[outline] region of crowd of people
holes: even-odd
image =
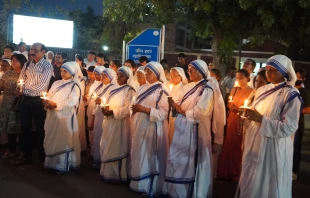
[[[310,114],[310,97],[303,84],[306,74],[305,70],[299,69],[294,70],[291,60],[283,55],[276,55],[269,58],[265,68],[261,68],[257,75],[253,72],[256,66],[255,60],[247,59],[239,70],[234,67],[229,67],[225,78],[221,81],[221,73],[213,63],[207,64],[202,60],[194,60],[187,64],[185,53],[180,53],[176,65],[170,68],[165,59],[160,62],[149,61],[146,57],[141,57],[138,64],[129,59],[122,63],[118,60],[107,61],[103,53],[89,52],[86,59],[76,54],[75,61],[68,61],[65,53],[52,53],[41,43],[34,43],[31,47],[29,53],[25,54],[25,43],[20,42],[19,52],[6,45],[1,62],[0,90],[2,91],[0,113],[0,139],[7,139],[7,151],[2,155],[2,159],[16,158],[15,166],[23,166],[32,163],[33,128],[38,136],[38,144],[39,158],[45,170],[60,174],[79,169],[81,162],[81,155],[86,154],[93,160],[93,168],[99,170],[101,178],[105,181],[129,182],[131,190],[150,196],[165,195],[172,197],[212,197],[213,181],[216,177],[238,183],[236,197],[292,197],[292,180],[297,178],[301,154],[301,143],[304,127],[303,114]]]

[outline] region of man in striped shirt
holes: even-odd
[[[21,72],[19,79],[23,79],[25,83],[22,90],[22,100],[20,104],[20,117],[22,125],[21,146],[23,153],[20,157],[16,163],[16,165],[23,165],[28,164],[32,162],[32,145],[31,143],[32,123],[33,118],[34,120],[36,132],[38,135],[38,143],[39,155],[40,161],[44,162],[45,156],[43,147],[44,133],[44,124],[46,115],[40,95],[41,92],[47,92],[48,86],[53,72],[53,68],[51,64],[45,59],[44,60],[44,55],[47,51],[45,47],[42,43],[34,43],[31,47],[30,54],[33,59],[32,61],[26,63]]]

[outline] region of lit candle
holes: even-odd
[[[44,96],[40,97],[40,98],[44,100],[48,99],[47,98],[46,94],[47,95],[46,91],[45,93],[44,91],[42,95]]]
[[[246,99],[244,103],[244,108],[247,108],[249,103],[248,99]]]
[[[172,85],[174,84],[170,84],[169,86],[170,92],[171,92],[174,86]]]
[[[22,91],[24,83],[25,84],[23,79],[20,79],[19,84],[18,82],[18,86],[20,90],[21,93]]]
[[[103,101],[103,105],[106,105],[106,98],[104,96]]]
[[[137,101],[136,100],[134,95],[132,101],[133,102]]]
[[[239,87],[239,84],[236,80],[234,87]]]
[[[169,104],[172,100],[171,91],[172,93],[173,86],[171,83],[169,86],[170,92],[168,98],[167,96],[168,99]]]
[[[233,96],[229,96],[229,102],[233,102],[232,97]]]

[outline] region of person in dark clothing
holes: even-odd
[[[180,53],[178,56],[179,67],[183,68],[183,69],[188,80],[190,80],[189,78],[188,69],[188,65],[186,63],[186,55],[184,53]]]
[[[304,107],[302,110],[299,121],[298,126],[298,128],[295,134],[294,146],[293,163],[293,180],[297,180],[297,175],[300,165],[301,157],[302,139],[304,132],[305,123],[304,118],[304,114],[310,114],[310,94],[306,89],[302,87],[302,85],[306,78],[306,70],[302,69],[296,69],[296,73],[297,79],[295,86],[299,91],[301,96],[304,103]]]
[[[60,69],[64,62],[65,58],[63,54],[64,53],[56,53],[55,60],[55,65],[53,65],[54,73],[55,81],[57,80],[61,80],[62,78],[60,73]]]

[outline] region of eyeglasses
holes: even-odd
[[[177,75],[175,76],[170,75],[171,78],[175,78],[179,76],[181,75]]]
[[[198,71],[194,68],[192,69],[188,69],[187,73],[188,72],[189,73],[193,73],[191,72]]]

